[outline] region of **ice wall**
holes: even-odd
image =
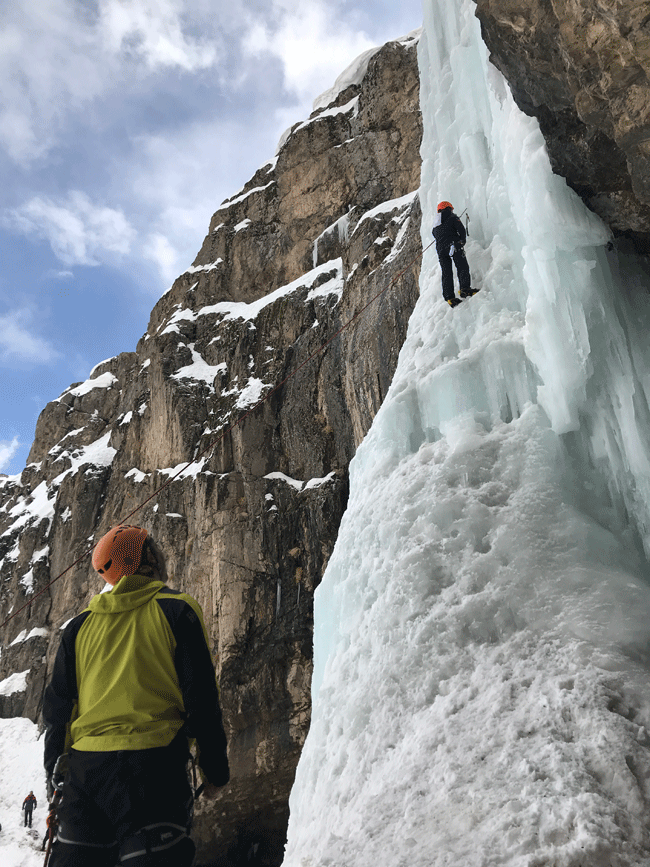
[[[650,649],[649,515],[650,276],[633,256],[607,249],[610,233],[551,170],[537,123],[519,113],[500,74],[489,65],[471,0],[423,0],[425,32],[420,45],[424,125],[422,190],[424,245],[429,243],[437,200],[446,199],[471,216],[467,253],[478,295],[452,310],[441,300],[439,268],[434,248],[424,255],[421,293],[390,391],[351,467],[351,498],[327,572],[317,592],[313,720],[292,793],[286,867],[371,867],[389,865],[608,867],[650,864],[647,818],[650,798]]]

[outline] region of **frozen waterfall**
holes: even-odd
[[[420,46],[423,115],[422,237],[427,246],[438,199],[447,199],[471,216],[467,253],[478,295],[452,310],[442,302],[436,250],[425,253],[419,299],[389,394],[351,466],[351,497],[332,559],[317,594],[313,720],[293,789],[285,867],[484,867],[488,865],[594,867],[650,864],[648,805],[650,801],[650,581],[650,411],[650,277],[633,256],[607,249],[609,232],[552,171],[537,123],[519,113],[501,76],[488,62],[472,0],[424,0],[425,27]]]

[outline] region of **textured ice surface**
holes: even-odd
[[[551,169],[537,123],[519,112],[501,75],[489,65],[471,0],[424,0],[425,32],[419,44],[424,125],[422,182],[423,242],[428,245],[438,200],[447,199],[471,217],[466,250],[478,295],[452,310],[442,302],[436,249],[424,253],[420,295],[388,396],[351,465],[351,495],[334,552],[315,600],[315,662],[312,723],[293,788],[285,867],[373,867],[377,864],[442,867],[617,867],[650,864],[647,807],[650,791],[649,571],[647,562],[650,491],[648,424],[650,280],[634,260],[606,250],[609,232]]]

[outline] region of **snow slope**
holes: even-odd
[[[47,808],[43,762],[42,740],[38,740],[37,726],[26,718],[0,719],[0,813],[0,866],[5,867],[42,867],[44,856],[41,847],[46,826]],[[30,790],[34,791],[38,807],[34,810],[32,830],[35,836],[31,836],[23,824],[22,804]]]
[[[618,867],[650,864],[648,805],[650,801],[650,575],[647,558],[650,548],[650,351],[650,277],[630,255],[606,249],[610,233],[551,170],[537,122],[520,114],[501,75],[489,65],[471,0],[424,0],[425,31],[420,43],[424,127],[422,184],[423,242],[427,246],[438,200],[447,199],[471,215],[467,254],[479,294],[452,311],[441,300],[439,267],[434,248],[424,254],[420,296],[389,394],[351,465],[351,499],[324,579],[317,592],[313,721],[294,784],[285,867],[360,867],[422,865],[434,867]]]

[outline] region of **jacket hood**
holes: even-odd
[[[134,609],[146,604],[165,586],[163,582],[141,575],[136,575],[122,577],[112,590],[96,595],[90,602],[88,607],[93,613],[105,614],[118,613]]]

